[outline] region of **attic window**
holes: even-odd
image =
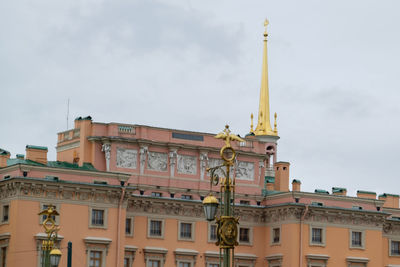
[[[244,200],[240,200],[240,204],[243,205],[250,205],[250,201]]]
[[[10,175],[6,175],[2,178],[5,180],[10,179],[12,177]]]
[[[286,167],[283,167],[283,170],[286,170]]]
[[[96,180],[92,183],[100,185],[107,185],[108,184],[107,181],[102,181]]]
[[[361,210],[364,208],[360,206],[354,206],[352,208],[357,210]]]
[[[311,205],[314,206],[324,206],[324,204],[320,202],[312,202]]]

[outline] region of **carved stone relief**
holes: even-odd
[[[211,168],[222,165],[223,164],[223,160],[221,159],[213,158],[209,158],[208,161],[208,167]],[[216,174],[220,177],[225,177],[223,172],[219,169],[217,170],[216,170],[215,174]],[[210,174],[211,173],[206,174],[209,176]]]
[[[147,167],[149,170],[160,171],[167,171],[167,161],[168,157],[167,153],[153,152],[148,152],[148,156]]]
[[[146,156],[148,153],[148,147],[146,146],[141,146],[140,149],[140,174],[144,174],[144,169],[146,160]]]
[[[177,169],[178,173],[196,175],[197,171],[197,157],[193,156],[181,155],[178,154],[177,161],[178,159]]]
[[[136,169],[137,167],[137,157],[138,151],[133,149],[129,149],[117,148],[117,161],[116,163],[117,167],[125,168]]]
[[[174,177],[175,171],[176,162],[177,156],[177,151],[176,149],[172,149],[171,151],[170,149],[169,156],[170,172],[170,176],[173,177]]]
[[[109,171],[110,171],[110,166],[111,150],[111,144],[107,143],[106,143],[102,145],[102,150],[105,154],[106,166],[106,170]]]
[[[239,161],[237,162],[236,171],[236,178],[239,179],[244,180],[248,180],[253,181],[254,179],[254,163],[252,162]]]
[[[201,152],[200,155],[200,179],[203,180],[204,180],[204,177],[205,171],[208,165],[208,153],[206,152]]]

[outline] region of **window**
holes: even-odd
[[[152,192],[151,195],[153,197],[162,197],[162,193],[160,192]]]
[[[161,267],[160,261],[158,260],[148,260],[147,265],[146,267]]]
[[[280,243],[280,228],[273,228],[272,231],[272,242],[273,244],[277,244]]]
[[[194,239],[194,223],[190,222],[179,222],[179,227],[178,240],[188,240],[193,241]]]
[[[244,200],[240,200],[240,204],[243,205],[250,205],[250,201]]]
[[[206,266],[209,267],[219,267],[219,264],[217,263],[210,263]]]
[[[126,219],[125,230],[125,234],[129,236],[133,236],[133,223],[134,219],[131,217],[127,217]]]
[[[390,246],[390,256],[400,256],[400,241],[389,240],[391,241]]]
[[[350,248],[364,249],[364,231],[362,230],[350,230]]]
[[[124,267],[130,267],[130,258],[124,258]]]
[[[239,230],[239,242],[245,243],[249,243],[250,241],[250,229],[248,228],[242,228],[242,226]]]
[[[1,264],[0,266],[2,267],[6,267],[7,253],[7,247],[5,246],[3,247],[1,247],[0,254],[0,264]]]
[[[90,207],[89,210],[89,217],[90,215],[89,222],[89,227],[92,228],[107,228],[107,218],[108,210],[104,208]]]
[[[209,224],[209,242],[213,242],[217,240],[217,225],[213,224]]]
[[[310,225],[310,231],[309,242],[311,246],[325,246],[325,228],[324,226],[314,225]]]
[[[41,203],[40,203],[39,212],[40,212],[47,209],[51,205],[55,208],[57,212],[60,212],[60,204]],[[61,216],[56,216],[54,215],[50,217],[55,221],[56,225],[60,224],[59,223],[59,217]],[[45,219],[46,219],[46,215],[41,215],[43,216],[39,216],[39,224],[42,224]]]
[[[2,222],[8,222],[9,218],[9,205],[4,205],[3,208],[2,218]]]
[[[189,262],[179,262],[179,267],[191,267],[191,263]]]
[[[89,267],[101,267],[102,265],[102,251],[90,251],[90,254]]]
[[[148,223],[148,237],[153,238],[163,238],[164,236],[164,221],[159,219],[155,219],[149,218]]]
[[[192,196],[190,195],[183,195],[182,194],[181,199],[188,200],[192,200]]]
[[[155,236],[161,236],[162,234],[162,222],[160,221],[155,220],[151,220],[150,223],[150,235]]]
[[[104,210],[94,209],[92,209],[92,225],[104,226]]]

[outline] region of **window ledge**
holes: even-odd
[[[84,237],[84,242],[88,244],[103,244],[107,245],[111,243],[112,241],[112,240],[108,238],[94,237],[86,237],[85,239]]]

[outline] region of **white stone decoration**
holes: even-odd
[[[105,154],[106,166],[106,170],[109,171],[110,171],[110,166],[111,150],[111,144],[107,143],[106,143],[102,145],[102,150]]]
[[[208,168],[211,168],[222,165],[223,164],[223,160],[221,159],[213,158],[209,158],[208,161]],[[216,174],[220,177],[225,177],[224,173],[219,169],[214,173]],[[210,172],[208,172],[207,175],[210,176]],[[221,168],[226,168],[224,167],[223,167]]]
[[[174,177],[176,163],[177,157],[177,150],[175,149],[171,149],[169,153],[169,157],[170,171],[170,176],[173,177]]]
[[[206,152],[200,152],[200,179],[203,180],[204,180],[204,176],[206,169],[208,165],[208,153]]]
[[[144,174],[144,169],[146,160],[146,156],[148,153],[148,146],[141,146],[140,149],[140,174]]]
[[[262,169],[265,167],[264,160],[260,160],[259,163],[259,170],[258,183],[261,179],[262,181],[262,175],[261,177],[262,173]]]
[[[197,173],[197,157],[193,156],[181,155],[178,154],[177,159],[177,172],[181,174],[187,174],[196,175]]]
[[[136,169],[137,167],[137,159],[138,151],[133,149],[131,149],[117,148],[117,161],[116,163],[117,167],[123,168]]]
[[[147,169],[157,171],[167,171],[168,154],[167,153],[153,152],[148,152],[148,158],[147,165]]]
[[[236,171],[236,179],[244,180],[248,180],[253,181],[254,179],[254,164],[253,162],[239,161],[237,162]]]

